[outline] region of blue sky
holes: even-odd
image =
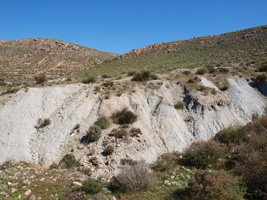
[[[267,0],[166,0],[162,1],[158,0],[149,1],[143,0],[37,0],[0,0],[0,39],[7,40],[36,37],[51,38],[58,39],[109,52],[124,53],[131,50],[159,42],[166,42],[176,40],[182,40],[200,36],[218,34],[252,27],[267,24]]]

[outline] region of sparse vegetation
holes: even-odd
[[[239,182],[238,178],[232,176],[228,173],[224,171],[217,171],[213,172],[205,171],[200,171],[195,174],[194,178],[189,180],[186,188],[182,189],[178,189],[174,194],[174,199],[181,200],[187,200],[192,199],[196,200],[211,199],[218,199],[231,200],[235,199],[238,200],[242,200],[246,192],[246,188]]]
[[[35,80],[37,84],[41,84],[45,82],[46,82],[46,78],[45,74],[38,74],[40,75],[36,75],[34,78],[34,80]]]
[[[114,123],[119,124],[131,124],[135,122],[136,120],[137,122],[137,115],[130,111],[126,108],[124,108],[120,111],[117,111],[113,113],[111,117]]]
[[[134,81],[145,81],[149,80],[149,79],[151,75],[152,74],[148,71],[141,71],[143,72],[139,72],[135,73],[132,79]]]
[[[50,125],[51,121],[49,118],[42,119],[40,118],[39,117],[36,128],[39,129],[39,128],[43,128],[49,125]]]
[[[109,127],[110,125],[110,123],[108,119],[104,116],[100,116],[95,123],[95,124],[101,128],[101,129],[105,129]]]
[[[128,132],[126,128],[125,128],[119,127],[121,128],[114,129],[111,131],[109,135],[112,136],[114,136],[116,138],[124,138],[128,136]]]
[[[64,156],[59,163],[59,166],[64,169],[69,169],[74,167],[77,166],[77,162],[74,155],[72,154],[68,154],[64,155]]]
[[[196,71],[196,74],[203,75],[207,73],[208,73],[208,69],[204,67],[200,68]]]
[[[182,101],[176,101],[178,102],[174,105],[175,109],[183,109],[186,105],[186,103]]]
[[[87,193],[90,194],[95,194],[99,193],[103,189],[104,185],[101,181],[96,179],[90,178],[88,178],[88,179],[82,182],[82,187],[81,189]]]
[[[95,76],[89,75],[83,79],[82,82],[83,83],[85,84],[94,83],[98,80],[97,79]]]
[[[228,144],[231,143],[235,143],[240,142],[241,139],[244,139],[244,136],[246,133],[243,128],[242,126],[232,126],[228,128],[223,130],[216,134],[215,140],[219,141],[220,143],[224,143]]]
[[[104,153],[105,155],[109,155],[113,154],[115,149],[113,145],[109,145],[105,148]]]
[[[204,169],[210,167],[218,167],[216,166],[220,164],[218,161],[220,159],[224,159],[226,154],[227,148],[222,144],[218,143],[214,141],[209,141],[207,142],[198,142],[194,144],[188,149],[184,152],[183,157],[181,160],[182,163],[187,166],[193,166],[199,169]]]
[[[85,138],[85,142],[87,142],[88,143],[97,141],[101,136],[102,131],[100,127],[96,125],[94,125],[90,127],[86,134]]]
[[[152,173],[148,171],[148,167],[144,164],[142,163],[138,163],[140,164],[132,165],[126,165],[122,166],[121,171],[115,178],[111,184],[110,188],[114,191],[119,191],[130,192],[140,190],[147,190],[152,185],[155,180],[153,175]]]

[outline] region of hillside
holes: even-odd
[[[159,43],[131,51],[125,54],[110,60],[104,62],[93,69],[87,71],[93,74],[105,74],[118,75],[124,72],[137,71],[144,69],[150,70],[154,72],[164,72],[180,68],[192,68],[210,65],[211,66],[230,67],[233,65],[239,65],[245,67],[245,66],[256,65],[266,61],[267,53],[267,25],[257,27],[219,35],[200,37],[182,41],[177,41],[166,43]]]
[[[73,72],[80,71],[86,68],[90,68],[106,60],[114,58],[117,54],[103,52],[96,50],[62,41],[53,39],[32,38],[30,39],[25,39],[10,41],[0,41],[0,78],[3,78],[8,81],[13,82],[22,82],[33,77],[34,75],[45,72],[49,77],[56,78],[73,74]]]

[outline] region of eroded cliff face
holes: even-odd
[[[151,89],[144,84],[135,84],[131,90],[124,92],[121,96],[111,95],[109,99],[104,99],[102,94],[95,91],[96,85],[85,85],[81,84],[45,87],[46,88],[30,88],[27,92],[23,89],[15,94],[0,97],[0,163],[9,160],[21,161],[22,160],[40,163],[46,167],[60,160],[64,154],[72,152],[84,167],[92,170],[96,176],[105,173],[116,173],[117,168],[120,164],[121,159],[145,160],[147,162],[152,162],[162,153],[173,151],[181,151],[197,140],[208,140],[218,131],[234,124],[246,124],[254,117],[262,116],[267,102],[265,97],[249,85],[245,79],[234,77],[228,79],[231,88],[225,92],[220,91],[208,80],[202,77],[202,84],[213,88],[218,92],[205,94],[199,91],[192,91],[184,86],[171,81],[162,81],[159,87]],[[138,120],[131,127],[140,128],[143,134],[136,137],[132,137],[116,140],[108,134],[119,125],[112,124],[110,128],[103,130],[101,138],[96,142],[86,145],[80,144],[80,139],[86,134],[86,130],[95,122],[100,115],[109,117],[115,111],[126,107],[138,115]],[[39,118],[51,118],[51,124],[39,131],[35,127]],[[102,154],[104,149],[107,144],[115,145],[115,153],[107,157]],[[173,105],[179,100],[183,100],[187,104],[185,109],[177,110]],[[80,132],[71,132],[76,124],[80,124]],[[88,161],[92,157],[97,157],[97,163],[94,165]]]

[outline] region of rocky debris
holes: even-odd
[[[31,194],[31,190],[30,189],[26,191],[23,195],[26,197],[27,197]]]
[[[31,195],[29,199],[30,200],[36,200],[36,196],[35,195]]]
[[[82,187],[83,186],[82,183],[78,182],[74,182],[72,183],[75,187],[76,186]]]

